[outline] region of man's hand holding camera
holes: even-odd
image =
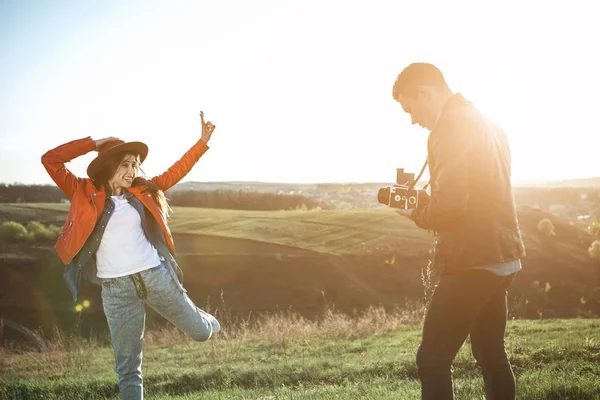
[[[406,217],[410,219],[414,219],[412,218],[414,210],[415,209],[400,209],[395,211],[402,216]]]
[[[414,174],[410,173],[405,173],[403,168],[399,168],[397,171],[396,183],[389,187],[380,188],[378,192],[378,202],[394,209],[399,215],[413,219],[413,215],[414,211],[417,207],[426,205],[429,201],[429,196],[424,189],[413,189],[417,182],[414,179]]]

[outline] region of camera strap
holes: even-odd
[[[417,177],[413,183],[409,188],[409,190],[412,190],[416,185],[423,174],[428,164],[428,158],[426,158],[425,162],[420,172]],[[429,187],[430,182],[429,182],[421,189],[423,190],[427,189],[428,185]]]

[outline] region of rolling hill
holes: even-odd
[[[332,306],[346,313],[376,305],[392,307],[423,301],[423,273],[428,262],[431,239],[429,234],[387,208],[367,210],[276,211],[270,212],[201,209],[175,207],[171,224],[175,239],[178,260],[184,271],[184,283],[192,299],[201,306],[230,310],[232,314],[245,315],[291,308],[308,317]],[[521,206],[518,213],[528,254],[510,292],[511,315],[521,318],[566,317],[600,315],[600,264],[589,257],[587,250],[595,237],[557,217],[536,209]],[[5,310],[28,324],[72,323],[75,316],[61,273],[63,268],[50,244],[43,246],[1,244],[0,248],[1,280],[10,306]],[[0,221],[13,220],[25,223],[32,220],[62,225],[68,206],[57,204],[0,204]],[[104,329],[98,289],[88,285],[82,292],[93,303],[86,316],[92,329]],[[543,218],[551,218],[557,235],[548,238],[538,231],[537,224]]]

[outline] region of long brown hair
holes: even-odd
[[[103,185],[109,195],[113,192],[108,184],[109,180],[113,177],[125,156],[132,155],[136,158],[139,166],[139,156],[137,153],[127,152],[120,152],[112,156],[106,160],[101,169],[94,179],[94,184],[97,189],[100,189]],[[162,215],[165,221],[168,219],[171,209],[164,193],[157,185],[141,176],[137,176],[132,183],[132,187],[143,186],[147,188],[143,191],[150,193],[157,204],[160,212]],[[138,166],[139,173],[145,175],[144,171]]]

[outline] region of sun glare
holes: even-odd
[[[502,126],[514,127],[527,122],[529,98],[528,94],[522,90],[518,82],[506,81],[489,81],[478,84],[471,92],[470,100],[484,113]]]

